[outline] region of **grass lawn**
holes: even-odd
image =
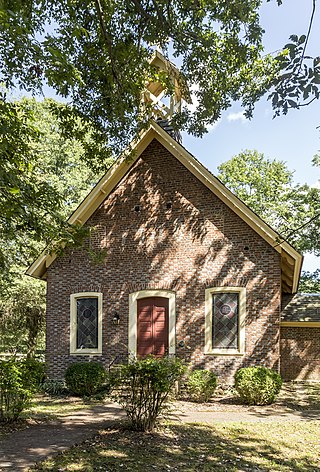
[[[28,418],[49,420],[69,415],[76,411],[91,408],[96,405],[101,403],[101,401],[86,401],[78,397],[53,397],[42,395],[36,395],[33,399],[29,408],[22,414],[22,418]]]
[[[195,471],[200,472],[213,471],[217,472],[228,471],[320,471],[320,426],[318,421],[298,421],[279,423],[240,423],[218,424],[210,426],[201,424],[184,424],[170,423],[154,433],[148,434],[119,429],[108,429],[93,438],[32,468],[33,471],[72,471],[95,472],[101,470],[105,472],[130,471],[134,472],[165,471]]]

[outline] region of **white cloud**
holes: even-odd
[[[235,121],[239,121],[243,123],[247,121],[243,113],[244,112],[238,112],[236,113],[229,113],[227,116],[227,120],[230,122]]]
[[[303,270],[312,272],[314,271],[320,267],[320,257],[318,257],[313,254],[309,253],[305,253],[304,256],[303,266]]]
[[[208,133],[209,133],[215,129],[221,122],[221,118],[219,118],[216,122],[207,126]]]

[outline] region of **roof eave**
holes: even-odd
[[[120,181],[154,138],[155,138],[206,186],[237,214],[278,252],[287,254],[294,262],[292,277],[292,282],[289,293],[296,293],[298,286],[303,257],[286,241],[279,242],[279,235],[237,197],[218,179],[210,172],[180,144],[160,127],[156,122],[152,121],[148,129],[141,134],[116,161],[109,170],[82,202],[68,220],[70,224],[84,224]],[[55,253],[47,256],[44,250],[26,272],[28,275],[45,280],[47,269],[56,257]]]

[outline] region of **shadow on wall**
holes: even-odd
[[[128,295],[136,290],[160,288],[176,291],[177,343],[182,338],[186,346],[178,349],[178,355],[200,367],[211,366],[214,359],[204,357],[204,302],[205,288],[216,286],[247,286],[247,353],[243,358],[223,359],[223,366],[237,368],[249,362],[263,364],[277,368],[278,354],[280,283],[279,254],[261,238],[190,173],[157,142],[153,141],[138,161],[90,219],[88,223],[93,229],[91,237],[85,244],[86,251],[76,249],[65,254],[60,265],[67,263],[72,266],[72,290],[76,292],[86,291],[90,285],[99,286],[104,293],[104,334],[109,352],[125,356],[128,327]],[[94,265],[87,251],[103,251],[104,261]],[[121,315],[121,324],[116,328],[112,323],[112,313],[115,309]],[[80,271],[79,264],[85,269]]]

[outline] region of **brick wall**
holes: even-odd
[[[281,375],[286,380],[320,380],[320,328],[308,327],[281,327]]]
[[[47,320],[47,360],[49,377],[61,379],[68,364],[82,358],[69,355],[69,301],[71,293],[90,291],[103,291],[103,355],[96,358],[106,365],[117,355],[123,355],[126,351],[128,335],[128,298],[130,293],[138,290],[159,288],[174,290],[176,294],[176,336],[177,354],[198,367],[213,369],[220,377],[230,381],[236,369],[242,366],[260,364],[279,369],[280,255],[222,202],[216,197],[164,148],[154,139],[125,177],[95,213],[88,222],[94,228],[90,239],[83,249],[69,250],[52,264],[48,271]],[[245,286],[247,290],[246,347],[245,356],[222,356],[204,355],[204,318],[205,288],[222,285]],[[96,265],[90,257],[88,248],[98,251],[103,248],[106,252],[105,262]],[[115,309],[120,314],[121,320],[119,325],[112,324],[112,314]],[[182,339],[186,345],[182,348],[177,345]],[[172,209],[167,208],[167,202],[172,202]]]

